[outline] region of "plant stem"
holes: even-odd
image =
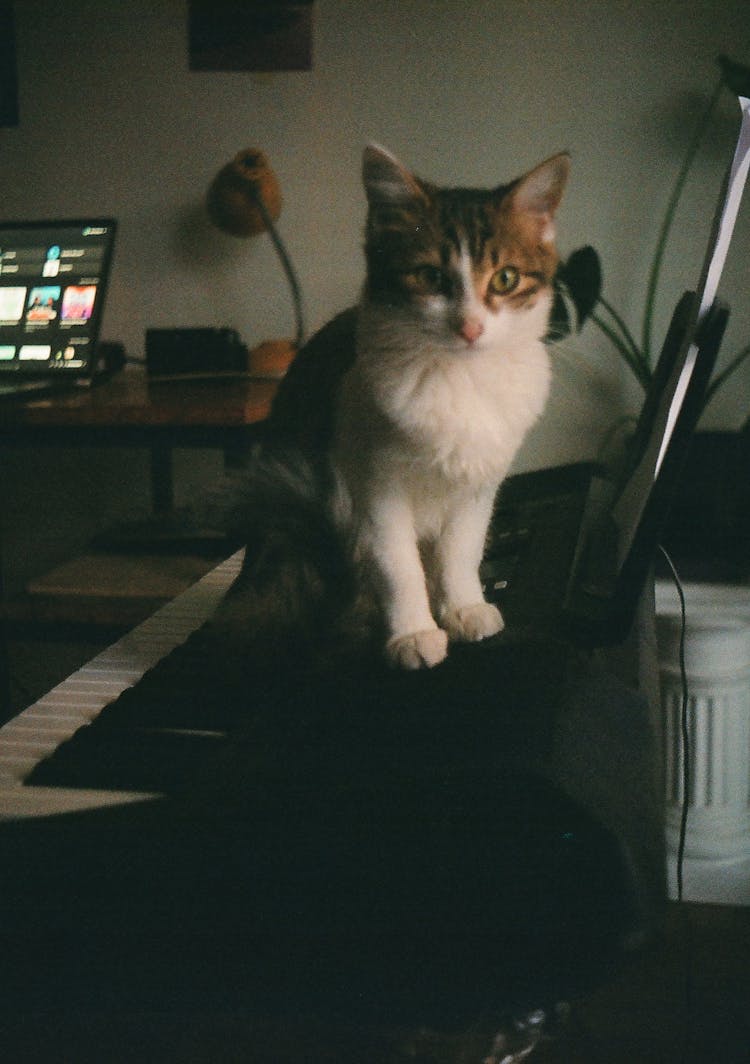
[[[696,128],[671,194],[660,230],[649,277],[645,305],[641,348],[646,362],[650,365],[652,325],[656,292],[667,241],[674,219],[678,203],[690,169],[704,135],[707,129],[724,84],[723,77],[718,81],[701,120]]]
[[[640,357],[636,356],[618,333],[605,321],[598,314],[592,314],[591,319],[597,326],[610,340],[617,349],[643,388],[647,388],[650,381],[650,370]]]
[[[713,396],[718,389],[728,378],[750,355],[750,344],[741,349],[738,353],[722,371],[711,382],[706,391],[703,404],[703,409],[707,406]]]
[[[600,296],[598,301],[601,307],[607,311],[620,330],[623,340],[629,347],[631,352],[636,359],[647,365],[639,348],[633,336],[621,315],[616,310],[607,300]]]

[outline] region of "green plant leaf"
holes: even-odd
[[[565,287],[575,308],[577,319],[577,326],[580,330],[599,300],[602,284],[602,273],[599,255],[593,247],[587,245],[576,250],[559,266],[557,276]]]
[[[563,339],[573,331],[570,316],[561,287],[556,282],[554,292],[554,300],[549,322],[548,331],[545,338],[546,342],[555,342]]]
[[[721,69],[723,81],[730,90],[737,95],[750,98],[750,67],[736,62],[724,55],[719,55],[716,60]]]
[[[625,321],[616,309],[601,295],[599,301],[599,307],[606,312],[618,332],[624,346],[628,348],[634,359],[648,370],[649,362],[639,347]],[[598,323],[597,315],[592,314],[592,319]]]

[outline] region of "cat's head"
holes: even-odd
[[[371,305],[389,309],[405,326],[412,324],[449,351],[468,352],[496,347],[519,333],[540,338],[545,334],[552,298],[552,284],[558,261],[554,219],[568,175],[570,158],[564,153],[555,155],[515,181],[492,189],[440,188],[417,177],[382,147],[370,144],[364,151],[363,178],[369,205],[366,234],[367,278],[364,299]]]

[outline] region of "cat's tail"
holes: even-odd
[[[211,627],[229,646],[251,656],[259,665],[275,667],[281,662],[310,662],[339,653],[342,639],[351,641],[356,625],[350,622],[356,612],[357,582],[349,551],[330,514],[331,475],[324,463],[313,460],[296,448],[261,444],[252,457],[228,522],[231,538],[246,545],[242,571],[213,616]]]

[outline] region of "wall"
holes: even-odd
[[[293,319],[282,276],[267,238],[245,243],[210,230],[203,215],[202,196],[214,172],[243,146],[262,145],[282,182],[286,203],[279,223],[300,274],[310,329],[356,298],[362,275],[361,237],[365,205],[358,176],[362,146],[371,138],[384,144],[425,177],[448,183],[493,184],[507,180],[563,147],[573,154],[573,178],[559,219],[562,252],[591,242],[603,255],[607,295],[636,326],[656,229],[693,126],[716,80],[715,56],[722,51],[750,63],[750,22],[745,1],[630,0],[526,0],[510,5],[491,0],[315,0],[313,71],[275,74],[190,73],[187,62],[186,5],[182,0],[65,0],[16,3],[20,88],[20,126],[0,132],[0,214],[8,218],[103,213],[119,217],[120,233],[104,331],[140,356],[146,326],[231,325],[251,344],[265,337],[291,334]],[[606,429],[621,412],[637,410],[640,393],[607,344],[594,330],[555,352],[556,382],[550,412],[525,449],[519,465],[533,465],[595,453]],[[691,180],[668,258],[656,326],[660,331],[679,291],[694,284],[713,206],[736,126],[736,106],[726,94],[714,130]],[[722,291],[735,307],[723,357],[750,339],[746,260],[750,239],[750,205],[745,204]],[[113,485],[125,460],[132,473],[127,494],[141,506],[146,468],[141,454],[101,459],[114,474],[101,473],[96,512],[132,504]],[[735,426],[745,421],[750,393],[750,364],[710,408],[705,424]],[[28,483],[20,453],[13,458],[18,484]],[[200,481],[201,462],[193,455],[185,460]]]

